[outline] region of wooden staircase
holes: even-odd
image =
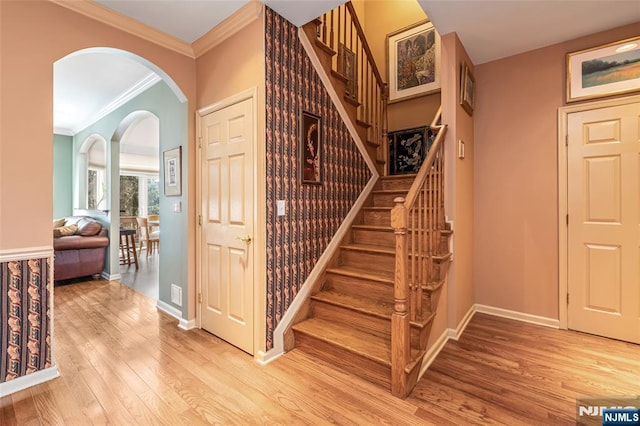
[[[444,136],[447,126],[441,124],[439,112],[430,126],[436,135],[428,155],[417,175],[382,176],[329,264],[314,287],[315,291],[286,334],[287,350],[293,346],[386,388],[390,389],[393,395],[403,398],[409,394],[417,382],[450,260],[449,241],[452,232],[444,221]],[[341,102],[380,172],[384,174],[388,148],[386,142],[386,85],[380,78],[352,6],[347,3],[302,28],[338,94],[343,94]],[[335,56],[339,43],[357,52],[360,68],[357,73],[358,89],[347,91],[348,79],[336,69],[337,63]],[[350,28],[347,38],[347,29],[339,29],[343,23]]]
[[[392,348],[391,321],[394,310],[394,291],[396,260],[396,237],[394,229],[390,225],[395,198],[406,196],[416,175],[381,177],[367,204],[360,212],[358,223],[352,225],[349,237],[343,242],[332,266],[325,271],[321,290],[311,297],[308,313],[308,318],[293,326],[296,347],[382,386],[391,389]],[[431,281],[425,284],[422,289],[423,312],[410,322],[410,340],[411,362],[405,369],[407,380],[412,390],[417,380],[439,298],[445,279],[449,258],[449,242],[450,230],[443,229],[438,233],[439,244],[437,253],[434,257],[436,267]]]

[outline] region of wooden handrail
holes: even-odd
[[[407,366],[411,363],[418,365],[419,359],[411,359],[411,321],[424,320],[423,293],[430,285],[443,279],[439,268],[433,263],[438,258],[441,232],[444,228],[444,137],[448,126],[440,123],[441,109],[439,109],[430,125],[437,133],[425,159],[406,197],[398,197],[393,200],[395,204],[391,212],[391,223],[396,239],[394,291],[394,311],[391,318],[391,386],[393,395],[404,398],[415,383],[409,383]],[[426,349],[427,339],[420,337],[417,354],[419,358]],[[431,313],[435,307],[429,305],[426,313]],[[435,298],[437,304],[437,294]]]
[[[376,78],[378,85],[382,86],[385,84],[375,63],[373,55],[366,39],[364,36],[364,31],[360,23],[354,8],[350,1],[345,4],[351,15],[354,24],[356,28],[356,33],[360,41],[365,52],[370,59],[369,63]]]

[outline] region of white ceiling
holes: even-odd
[[[640,35],[640,0],[627,1],[613,0],[417,0],[442,35],[456,31],[475,65],[627,24],[637,22]],[[157,81],[159,77],[150,70],[129,58],[97,53],[68,56],[55,64],[54,111],[54,128],[57,133],[74,134]],[[93,0],[103,5],[189,43],[193,42],[250,1],[259,0]],[[260,0],[293,23],[299,26],[344,2],[344,0]],[[404,2],[414,0],[364,0],[396,2],[400,8]]]
[[[440,34],[456,32],[475,65],[565,41],[632,23],[638,23],[638,32],[640,36],[640,0],[497,0],[418,0]]]

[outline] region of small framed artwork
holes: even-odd
[[[473,115],[473,113],[475,102],[475,79],[467,63],[463,61],[461,68],[460,91],[460,104],[463,108],[469,115]]]
[[[301,144],[300,155],[301,178],[302,184],[321,184],[321,151],[322,147],[321,128],[321,117],[303,110],[301,111],[300,136],[300,146]]]
[[[640,91],[640,36],[567,54],[566,62],[567,66],[567,102],[572,102]]]
[[[440,37],[430,21],[422,21],[387,35],[387,56],[389,83],[389,101],[391,102],[420,96],[439,91],[441,86],[440,79]]]
[[[163,151],[164,179],[164,196],[180,196],[182,192],[181,189],[181,146]]]
[[[343,43],[339,43],[338,50],[338,72],[343,76],[347,78],[345,89],[345,94],[353,99],[357,99],[357,86],[356,82],[357,72],[357,61],[356,54],[351,50],[346,47]]]
[[[391,175],[416,173],[418,172],[427,153],[432,143],[432,133],[429,126],[419,127],[389,132],[388,136],[389,140],[389,171]]]

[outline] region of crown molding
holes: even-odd
[[[51,2],[83,15],[101,22],[146,40],[164,47],[191,58],[195,58],[194,51],[190,44],[156,29],[92,1],[88,0],[48,0]]]
[[[195,41],[191,45],[196,58],[201,56],[233,35],[254,21],[259,18],[265,5],[257,0],[252,0],[218,25]]]
[[[73,135],[75,135],[109,114],[136,97],[163,79],[152,71],[150,74],[128,89],[115,99],[96,113],[82,122],[73,129],[72,130]]]

